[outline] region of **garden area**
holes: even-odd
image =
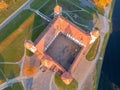
[[[93,22],[93,15],[96,16],[97,19],[97,14],[95,8],[87,7],[88,6],[84,7],[81,5],[77,5],[80,4],[80,1],[74,0],[76,1],[70,0],[71,1],[65,0],[56,0],[58,1],[54,0],[42,0],[44,1],[39,0],[35,0],[31,5],[31,8],[37,9],[38,10],[49,17],[52,18],[54,17],[54,7],[57,5],[63,6],[62,7],[63,10],[62,13],[65,18],[67,18],[72,22],[81,28],[87,31],[91,31],[93,26],[95,22],[94,20]],[[39,3],[39,5],[37,4],[35,3]]]
[[[94,60],[97,54],[99,46],[100,41],[100,37],[96,39],[96,40],[92,45],[86,56],[86,58],[89,62],[90,61]]]

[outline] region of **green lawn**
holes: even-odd
[[[88,6],[84,6],[84,8],[82,7],[80,7],[86,10],[90,13],[94,13],[92,14],[96,13],[97,8],[96,10],[96,8],[92,8]],[[82,4],[80,0],[69,0],[74,3],[78,6],[82,6]]]
[[[20,34],[15,38],[14,39],[6,48],[5,46],[5,49],[1,51],[0,52],[1,57],[0,58],[0,63],[1,61],[4,62],[15,62],[19,61],[22,57],[24,52],[24,43],[26,32],[25,31]]]
[[[37,38],[39,34],[43,31],[48,24],[47,22],[42,19],[37,15],[27,10],[25,10],[16,17],[7,25],[0,31],[0,43],[3,44],[1,43],[6,43],[7,46],[2,50],[0,50],[0,62],[16,62],[20,60],[21,60],[22,57],[24,52],[24,40],[27,39],[31,39],[33,41]],[[15,77],[19,75],[20,69],[18,65],[13,65],[1,64],[0,66],[0,70],[3,71],[3,72],[8,79],[14,78]],[[20,84],[17,84],[13,85],[13,87],[9,87],[4,90],[24,90],[21,86],[18,85]],[[0,79],[3,78],[5,79],[2,73],[0,71]],[[11,39],[10,37],[13,36],[12,41],[9,43],[8,43]],[[17,36],[12,35],[15,33],[18,32],[17,35]],[[7,39],[9,41],[7,42],[6,41]],[[18,88],[19,86],[19,89]]]
[[[43,6],[44,6],[44,4],[48,1],[50,0],[35,0],[31,3],[30,7],[34,9],[38,9]]]
[[[1,84],[6,81],[6,77],[5,77],[3,72],[1,67],[0,70],[0,84]]]
[[[9,79],[16,78],[14,77],[19,76],[20,72],[19,74],[20,70],[20,69],[19,65],[7,64],[0,64],[0,70],[2,73],[2,75],[0,75],[0,78],[3,78],[3,72],[4,74],[4,80],[5,78]]]
[[[13,35],[14,32],[17,32],[18,28],[20,27],[22,23],[26,21],[28,18],[29,17],[31,16],[32,12],[26,10],[26,11],[21,12],[18,16],[17,16],[7,25],[1,30],[0,31],[0,43],[6,43],[6,45],[2,51],[0,48],[0,62],[7,62],[5,61],[10,62],[12,61],[13,62],[19,61],[23,55],[24,49],[24,45],[23,47],[24,43],[25,37],[27,30],[23,30],[22,32],[18,33],[18,35],[12,38],[8,38],[12,35]],[[9,44],[8,42],[12,39],[13,39]]]
[[[68,19],[78,26],[85,30],[91,30],[92,26],[94,23],[92,22],[93,18],[93,14],[97,15],[96,14],[96,13],[95,9],[93,9],[89,7],[83,7],[82,5],[78,5],[78,1],[77,0],[75,1],[71,0],[71,2],[68,0],[57,0],[58,5],[62,6],[63,12],[62,12],[64,17],[68,18]],[[55,17],[54,16],[54,8],[56,5],[56,0],[36,0],[31,4],[31,8],[38,9],[44,14],[51,18]],[[83,8],[85,11],[82,10]],[[82,11],[80,11],[81,9]],[[79,11],[76,11],[77,10]]]
[[[26,10],[22,12],[17,16],[9,23],[1,30],[0,31],[0,43],[4,41],[7,37],[11,35],[11,33],[12,33],[17,30],[24,21],[28,19],[28,17],[30,17],[32,13],[31,11],[27,10]]]
[[[78,86],[78,84],[76,80],[73,80],[71,84],[69,85],[64,84],[60,77],[61,76],[55,75],[55,83],[57,86],[59,90],[77,90]]]
[[[16,10],[28,0],[17,0],[17,2],[13,3],[15,4],[11,3],[9,4],[9,8],[8,9],[1,12],[0,13],[0,23],[1,23],[8,17]],[[4,0],[6,1],[8,0]]]
[[[22,58],[24,51],[24,40],[27,39],[31,39],[33,42],[45,28],[48,24],[47,22],[42,19],[37,15],[27,10],[25,11],[24,11],[13,20],[5,27],[0,31],[0,39],[1,43],[6,43],[6,45],[2,51],[0,48],[0,62],[12,62],[10,61],[14,62],[18,61]],[[13,40],[9,43],[8,43],[11,39],[11,38],[8,38],[18,31],[18,29],[21,29],[22,31],[16,36],[13,38],[12,38]],[[28,22],[27,21],[28,19],[32,19],[29,24],[30,25],[27,25]],[[24,29],[23,31],[22,29],[21,26],[25,28]],[[26,21],[27,23],[25,23]],[[15,24],[17,25],[14,25]],[[6,41],[7,40],[9,41]]]
[[[10,87],[8,87],[3,90],[24,90],[23,85],[22,87],[22,83],[15,83]]]
[[[95,59],[96,55],[98,51],[100,41],[100,37],[97,39],[96,40],[91,47],[86,56],[86,59],[89,61],[93,61],[91,60]]]

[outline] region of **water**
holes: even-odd
[[[113,31],[110,37],[106,50],[103,64],[101,73],[101,77],[100,78],[98,90],[120,90],[120,5],[120,0],[116,0],[115,6],[114,8],[112,20],[113,26]],[[119,89],[115,89],[118,88],[119,86]],[[117,87],[116,86],[117,84]]]

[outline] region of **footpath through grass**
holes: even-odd
[[[100,41],[100,37],[96,39],[96,40],[91,47],[86,56],[86,58],[89,62],[90,61],[94,60],[97,54],[99,46]]]
[[[14,83],[14,84],[10,86],[12,87],[8,87],[3,90],[24,90],[24,86],[23,88],[22,83]]]
[[[24,53],[24,40],[27,39],[31,39],[33,42],[44,29],[48,23],[42,19],[37,15],[33,13],[28,10],[26,10],[22,12],[16,17],[7,25],[0,31],[0,62],[15,62],[20,61]],[[2,73],[0,72],[0,81],[4,82],[5,80],[6,82],[6,78],[9,79],[16,78],[14,77],[19,76],[20,72],[20,68],[19,65],[4,64],[0,64],[0,69],[2,72]],[[14,87],[14,90],[25,90],[20,86],[15,84],[11,87],[6,88],[5,90],[13,90]]]
[[[77,90],[78,86],[78,84],[76,80],[73,80],[71,84],[69,85],[63,84],[65,83],[61,80],[60,76],[56,75],[55,76],[55,83],[57,86],[59,90]]]
[[[9,7],[7,9],[0,12],[0,23],[2,23],[5,19],[8,18],[14,11],[17,10],[21,5],[23,5],[27,0],[18,0],[15,2],[14,3],[8,3]],[[7,0],[5,0],[6,2]],[[11,0],[10,1],[11,1]],[[9,1],[8,1],[9,2]]]
[[[0,31],[0,38],[1,42],[0,47],[0,61],[5,62],[14,62],[18,61],[22,58],[24,51],[24,40],[27,39],[32,39],[33,42],[44,29],[48,23],[47,23],[38,16],[29,11],[24,11],[13,20],[5,27]],[[25,17],[27,18],[24,18]]]
[[[0,80],[3,80],[2,77],[4,77],[4,82],[5,81],[7,80],[5,79],[11,79],[16,77],[19,76],[20,72],[20,68],[19,65],[14,65],[16,64],[12,65],[14,64],[0,64],[0,74],[1,72],[0,76]]]

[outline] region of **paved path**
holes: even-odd
[[[101,59],[100,54],[102,46],[104,41],[104,37],[109,30],[110,29],[109,24],[109,20],[107,19],[108,18],[108,15],[106,15],[110,13],[108,13],[110,10],[110,5],[108,9],[105,9],[109,11],[107,11],[107,14],[104,14],[107,16],[107,18],[104,16],[100,15],[99,16],[99,22],[100,22],[99,26],[101,30],[100,37],[100,43],[98,51],[96,57],[93,61],[93,62],[90,66],[87,73],[86,73],[82,82],[83,83],[79,83],[79,85],[78,90],[83,90],[82,87],[86,85],[87,80],[89,76],[93,71],[96,66],[97,61],[100,59]],[[85,64],[85,66],[86,66],[86,65]],[[79,70],[80,70],[80,69],[79,68]]]
[[[0,24],[0,30],[4,27],[15,17],[22,11],[27,8],[29,8],[30,4],[34,1],[33,0],[29,0],[26,2],[18,9],[13,13],[5,20]]]
[[[31,8],[29,9],[38,15],[45,20],[49,22],[51,22],[51,18],[49,18],[49,17],[45,15],[41,12],[39,10],[31,9]]]
[[[32,90],[50,90],[51,87],[50,86],[51,79],[53,75],[53,72],[46,70],[48,71],[44,72],[39,71],[33,78]]]
[[[0,64],[19,64],[16,62],[0,62]]]
[[[15,83],[20,82],[22,81],[20,80],[28,79],[28,77],[16,77],[16,78],[8,80],[8,81],[0,85],[0,90],[2,90],[10,86]]]

